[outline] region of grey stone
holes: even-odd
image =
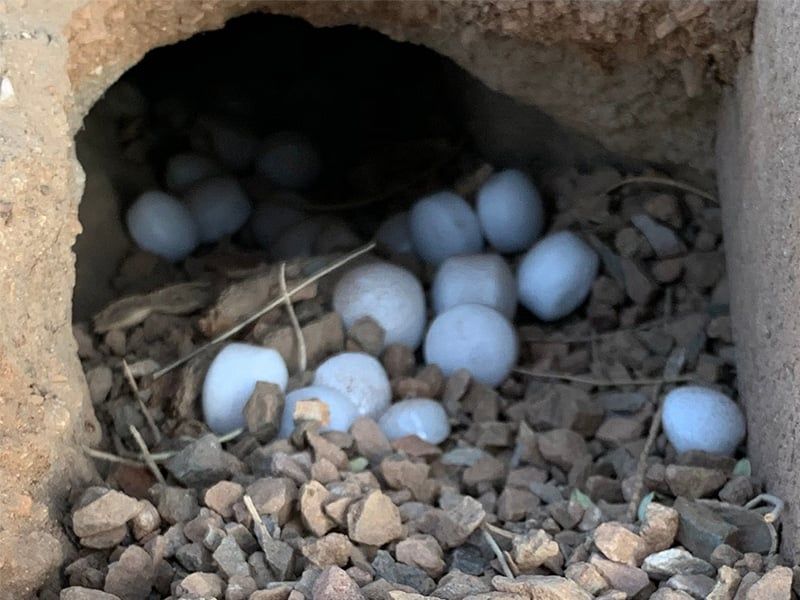
[[[59,596],[59,600],[120,600],[118,596],[95,589],[78,586],[72,586],[61,590]]]
[[[724,520],[707,507],[683,498],[677,498],[673,506],[679,513],[679,526],[677,538],[679,542],[693,554],[705,560],[710,559],[711,554],[718,545],[725,543],[730,543],[738,531],[738,528]]]
[[[358,586],[346,572],[340,568],[335,566],[331,566],[323,570],[319,575],[313,585],[311,596],[312,600],[363,600],[364,596]]]
[[[665,585],[673,589],[684,592],[699,600],[703,600],[712,590],[715,584],[715,580],[707,576],[698,574],[693,575],[681,574],[672,576],[668,579]]]
[[[683,574],[687,575],[698,574],[710,576],[714,576],[715,568],[709,563],[692,555],[687,551],[681,548],[672,548],[649,555],[643,562],[642,568],[653,579],[665,579],[677,574]]]
[[[658,258],[669,258],[684,254],[687,250],[686,246],[673,230],[665,226],[658,223],[648,215],[642,214],[638,214],[631,217],[631,221],[645,237],[655,252]]]
[[[212,556],[214,560],[222,572],[229,578],[236,576],[249,576],[250,572],[246,560],[246,555],[238,545],[233,537],[228,534],[222,541],[214,552]]]
[[[144,600],[148,597],[152,587],[154,574],[152,559],[146,551],[137,546],[128,546],[120,556],[119,560],[109,565],[108,572],[105,580],[104,591],[118,596],[124,600]]]
[[[179,452],[164,463],[165,468],[179,481],[183,484],[190,487],[205,487],[227,478],[231,474],[228,461],[217,437],[212,434],[207,434],[190,443]]]

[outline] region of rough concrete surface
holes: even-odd
[[[109,85],[151,48],[185,39],[196,32],[221,27],[228,18],[256,9],[298,15],[319,26],[353,23],[372,27],[392,37],[425,44],[446,55],[498,90],[537,106],[566,125],[624,155],[709,169],[716,105],[721,83],[731,79],[735,64],[748,47],[754,3],[745,1],[726,2],[617,0],[601,3],[564,0],[544,3],[522,1],[450,2],[242,2],[199,0],[10,0],[0,3],[0,267],[0,284],[5,302],[0,328],[0,579],[3,597],[28,597],[72,550],[58,523],[70,487],[92,478],[94,472],[79,447],[96,441],[97,428],[71,330],[71,301],[75,272],[71,248],[80,229],[77,210],[84,178],[75,156],[73,137],[89,107]],[[775,323],[776,348],[788,357],[791,329]],[[793,289],[787,284],[785,294],[762,304],[774,311]],[[740,260],[741,276],[760,276]],[[775,229],[787,233],[792,220],[776,222]],[[781,391],[791,390],[791,377],[783,375]],[[794,449],[788,437],[783,458]],[[788,194],[783,197],[789,215],[792,208]],[[778,253],[776,263],[790,260]],[[740,248],[749,247],[739,235]]]
[[[769,490],[786,501],[787,509],[783,516],[784,550],[797,563],[800,557],[797,529],[799,516],[797,500],[800,495],[800,471],[796,468],[800,446],[800,406],[797,401],[800,384],[800,327],[796,300],[800,297],[800,204],[797,191],[800,187],[800,142],[797,129],[800,118],[800,81],[797,77],[796,44],[800,34],[800,3],[768,0],[759,3],[753,54],[742,61],[735,87],[726,92],[722,106],[716,155],[730,278],[740,392],[748,410],[748,445],[756,473],[765,478]]]

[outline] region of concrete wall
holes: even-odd
[[[756,472],[766,480],[768,490],[788,503],[783,519],[783,549],[796,564],[800,559],[800,538],[798,534],[800,491],[800,300],[800,61],[796,50],[800,35],[800,3],[796,0],[760,0],[756,21],[752,54],[741,61],[735,86],[725,92],[720,114],[717,147],[718,180],[723,206],[723,215],[732,297],[732,311],[738,356],[739,388],[747,406],[749,451]]]

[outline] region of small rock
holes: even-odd
[[[680,496],[691,499],[700,498],[707,496],[721,488],[727,480],[727,476],[723,471],[699,467],[675,465],[667,465],[666,470],[666,480],[674,496]]]
[[[229,481],[220,481],[212,486],[205,492],[204,499],[204,504],[222,516],[223,518],[230,519],[234,515],[233,506],[242,499],[244,493],[244,489],[241,484]]]
[[[515,562],[522,572],[531,572],[543,565],[552,571],[559,571],[564,562],[559,546],[548,533],[541,529],[536,529],[522,536],[518,535],[512,539],[512,556]]]
[[[529,424],[538,429],[570,429],[577,432],[586,437],[593,435],[603,420],[603,410],[597,403],[590,398],[587,392],[573,386],[556,384],[547,387],[543,395],[540,389],[529,389],[528,394],[535,393],[537,398],[542,398],[535,401],[526,395],[526,399],[531,400],[527,411]]]
[[[743,558],[743,554],[728,544],[721,544],[713,550],[710,556],[710,563],[718,569],[723,566],[731,567],[736,563]]]
[[[677,538],[680,543],[695,556],[708,560],[716,547],[731,540],[737,532],[738,528],[724,520],[707,507],[683,498],[677,498],[673,506],[679,512],[679,529]]]
[[[435,583],[423,570],[415,566],[396,562],[389,553],[383,550],[378,550],[374,559],[371,564],[377,578],[381,578],[398,585],[407,586],[413,590],[422,593],[430,593],[435,587]]]
[[[234,576],[249,576],[250,572],[249,567],[246,561],[247,557],[231,535],[227,535],[222,541],[214,552],[212,556],[218,567],[229,579]]]
[[[488,456],[480,459],[466,469],[462,474],[462,481],[467,487],[472,488],[482,483],[494,485],[502,482],[506,475],[505,465],[500,461],[492,456]]]
[[[210,551],[200,543],[194,542],[183,546],[178,549],[175,554],[176,561],[189,572],[206,571],[214,571],[214,565]]]
[[[621,257],[620,262],[624,277],[626,293],[635,303],[641,306],[647,306],[659,291],[659,287],[647,272],[644,266],[640,263],[630,258]]]
[[[429,576],[436,578],[440,576],[444,570],[445,566],[442,549],[436,539],[429,535],[417,534],[398,542],[395,548],[395,555],[398,562],[423,569]]]
[[[311,596],[312,600],[363,600],[364,596],[358,586],[342,568],[332,566],[324,569],[317,578],[313,586]]]
[[[132,531],[135,538],[140,540],[149,534],[159,529],[161,523],[161,519],[157,509],[153,504],[146,500],[140,500],[141,511],[131,520]]]
[[[683,218],[680,204],[678,200],[675,196],[668,194],[658,194],[649,197],[644,202],[643,207],[648,214],[657,219],[668,224],[672,227],[678,229],[682,227],[683,223]]]
[[[666,587],[661,587],[654,594],[650,596],[650,600],[692,600],[692,596],[685,592],[676,590]]]
[[[792,576],[792,572],[790,568],[782,566],[778,566],[768,572],[749,588],[745,594],[745,600],[771,600],[781,598],[789,598],[791,594]]]
[[[269,567],[275,578],[280,581],[286,580],[294,570],[294,549],[285,542],[272,538],[261,540],[265,550],[265,553],[255,553],[250,556],[248,562],[256,555],[261,554]]]
[[[408,489],[417,501],[430,502],[435,489],[428,477],[431,467],[425,463],[414,462],[396,457],[387,457],[380,464],[381,474],[391,488],[397,490]]]
[[[733,600],[742,578],[738,571],[728,566],[723,565],[719,567],[717,574],[717,579],[714,587],[708,595],[706,600]]]
[[[254,579],[248,575],[237,575],[230,578],[225,589],[225,600],[248,600],[253,593],[257,591],[258,586]]]
[[[761,575],[751,572],[749,572],[742,576],[734,598],[734,600],[746,600],[746,595],[749,590],[759,579]]]
[[[704,600],[713,588],[715,583],[714,579],[704,575],[693,575],[680,574],[670,577],[666,582],[666,586],[676,590],[684,592],[699,600]]]
[[[59,600],[119,600],[118,596],[95,589],[78,586],[74,586],[62,589],[59,595]]]
[[[169,486],[157,485],[152,489],[156,490],[155,494],[158,500],[157,505],[158,510],[163,520],[170,524],[174,524],[191,520],[197,515],[200,509],[197,500],[197,494],[195,490]]]
[[[610,584],[614,588],[623,591],[630,597],[634,597],[646,587],[649,583],[649,577],[642,569],[604,559],[597,555],[593,555],[590,559],[590,564],[596,568]]]
[[[252,499],[257,510],[260,515],[269,515],[276,519],[279,525],[285,524],[291,516],[294,502],[297,497],[297,487],[291,479],[282,477],[280,478],[262,478],[249,485],[246,490],[248,494]]]
[[[563,577],[555,576],[529,575],[523,575],[512,579],[500,576],[492,577],[492,584],[495,589],[501,592],[511,593],[538,600],[591,600],[592,596],[571,580]]]
[[[258,381],[243,410],[246,424],[247,431],[255,436],[260,442],[265,443],[274,438],[281,426],[285,403],[284,395],[280,387],[273,383]]]
[[[399,511],[390,498],[378,490],[374,490],[363,499],[352,505],[349,509],[347,515],[348,534],[353,541],[376,546],[381,546],[400,537],[403,532]]]
[[[633,566],[638,566],[647,554],[648,550],[646,540],[624,527],[621,523],[613,522],[607,522],[598,526],[594,533],[594,542],[596,547],[610,560],[627,564]]]
[[[723,486],[718,495],[722,501],[741,506],[754,497],[755,493],[749,477],[741,476],[737,476],[732,478]]]
[[[643,431],[643,425],[641,421],[637,419],[618,416],[613,416],[606,419],[600,426],[595,434],[595,438],[612,447],[617,447],[622,445],[627,442],[640,438]]]
[[[377,357],[383,351],[386,333],[382,326],[369,316],[365,316],[356,320],[347,332],[350,339],[355,342],[358,347],[353,350],[360,350]]]
[[[629,413],[634,413],[641,409],[647,401],[647,395],[641,392],[603,392],[595,396],[594,401],[606,412]]]
[[[146,551],[137,546],[128,546],[121,554],[118,561],[114,562],[109,565],[104,587],[105,592],[116,595],[124,600],[145,600],[149,595],[152,587],[154,572],[152,559]]]
[[[427,511],[417,524],[419,532],[432,534],[444,549],[451,549],[462,545],[469,537],[483,522],[486,516],[486,512],[480,502],[470,496],[459,496],[458,499],[448,504],[446,508],[440,509],[434,509]]]
[[[179,452],[164,463],[165,468],[179,481],[189,487],[205,487],[230,476],[230,463],[226,458],[226,454],[223,450],[217,437],[212,434],[207,434],[189,444]]]
[[[679,525],[679,513],[674,509],[655,502],[650,502],[645,511],[645,517],[640,530],[640,535],[646,542],[650,552],[657,552],[671,547],[677,534]]]
[[[333,565],[344,567],[350,559],[353,548],[353,546],[348,537],[339,533],[331,533],[314,541],[302,547],[302,553],[311,563],[320,568],[324,568]]]
[[[323,506],[328,499],[330,495],[328,491],[323,485],[316,481],[312,481],[304,485],[300,490],[299,500],[301,515],[305,527],[317,537],[322,537],[336,525],[323,511]]]
[[[563,470],[568,471],[576,461],[588,453],[586,442],[578,433],[567,429],[556,429],[538,434],[538,447],[543,457],[549,462],[554,464]]]
[[[113,374],[111,369],[106,365],[99,365],[86,372],[86,377],[92,403],[96,406],[105,401],[113,385]]]
[[[224,586],[223,580],[217,575],[213,573],[205,573],[197,572],[189,575],[181,580],[176,589],[175,593],[175,597],[197,599],[218,598],[222,597]]]
[[[596,568],[592,565],[586,562],[577,562],[568,566],[565,572],[565,576],[575,582],[591,595],[595,596],[609,589],[609,584]]]
[[[497,516],[504,521],[519,521],[524,519],[533,508],[539,505],[539,499],[531,492],[527,490],[508,486],[508,483],[499,496],[497,503]]]
[[[312,431],[306,431],[306,440],[313,450],[315,459],[318,460],[325,459],[334,465],[339,469],[346,470],[349,463],[347,455],[341,448],[324,437]]]
[[[74,533],[81,538],[107,532],[123,526],[143,509],[138,500],[115,490],[110,490],[98,498],[75,511],[72,516],[72,524]]]
[[[432,596],[444,600],[461,600],[467,597],[491,591],[491,587],[481,579],[475,576],[456,570],[451,570],[439,580],[437,588],[432,592]]]
[[[699,558],[694,557],[687,551],[681,548],[671,548],[650,555],[643,562],[642,569],[654,579],[659,580],[666,579],[676,574],[691,575],[696,574],[710,576],[714,575],[715,569],[711,564]]]
[[[367,417],[361,417],[353,423],[351,430],[358,453],[367,458],[372,464],[378,464],[384,457],[389,455],[393,452],[391,444],[386,436],[375,421]]]
[[[399,377],[410,376],[414,371],[416,365],[416,361],[413,350],[406,346],[399,344],[390,344],[385,349],[383,353],[382,360],[383,365],[390,379],[394,379]]]

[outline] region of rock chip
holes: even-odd
[[[159,484],[153,487],[153,494],[157,499],[157,509],[163,520],[170,524],[186,522],[194,518],[198,513],[200,509],[197,499],[197,494],[196,490],[183,488],[172,486],[164,486]]]
[[[449,503],[441,509],[430,509],[419,519],[417,526],[420,532],[433,535],[444,549],[452,549],[462,545],[469,537],[483,522],[487,514],[480,502],[469,496],[460,496],[455,500]]]
[[[200,599],[215,598],[221,598],[224,587],[224,582],[219,576],[213,573],[207,573],[197,572],[189,575],[182,580],[178,585],[176,589],[176,596],[182,598]]]
[[[233,506],[242,499],[244,493],[244,489],[242,485],[238,483],[230,481],[219,481],[206,491],[204,497],[204,504],[219,514],[224,518],[228,519],[234,516]]]
[[[96,406],[105,400],[112,388],[113,384],[113,374],[111,369],[105,363],[92,368],[86,372],[86,378],[90,393],[92,404]]]
[[[399,511],[390,498],[377,489],[367,495],[364,499],[357,502],[348,509],[347,518],[348,534],[353,541],[376,546],[381,546],[400,537],[403,533],[403,529]]]
[[[274,478],[269,477],[258,479],[247,487],[246,492],[252,499],[257,510],[260,515],[269,515],[276,519],[280,525],[285,524],[290,517],[297,494],[297,487],[291,479],[284,477]]]
[[[312,600],[362,600],[365,598],[358,586],[346,572],[340,568],[335,566],[331,566],[324,569],[319,575],[313,585],[311,596]]]
[[[320,483],[316,481],[311,481],[302,486],[300,490],[299,501],[302,520],[305,527],[317,537],[322,537],[336,525],[323,511],[323,506],[329,498],[330,494],[326,488]]]
[[[425,571],[429,576],[436,578],[441,575],[445,567],[442,548],[433,536],[422,534],[416,534],[398,542],[395,548],[395,555],[398,562],[408,565],[417,567]]]
[[[727,474],[720,470],[701,467],[676,465],[666,466],[666,481],[674,495],[692,499],[705,497],[720,489],[727,480]]]
[[[671,548],[650,555],[643,561],[642,568],[652,578],[658,580],[666,579],[676,574],[689,575],[698,575],[714,576],[715,568],[709,563],[693,555],[684,549],[680,548]]]
[[[247,431],[252,434],[262,443],[268,442],[276,435],[280,428],[284,410],[285,402],[284,394],[280,387],[273,383],[258,381],[243,410]]]
[[[607,558],[613,561],[624,563],[633,566],[638,566],[648,553],[648,547],[645,539],[632,532],[618,522],[607,522],[599,525],[594,533],[594,544],[603,554]]]
[[[715,581],[710,577],[703,575],[689,575],[680,574],[671,576],[666,582],[666,586],[676,590],[684,592],[699,600],[704,600],[714,587]]]
[[[781,598],[789,598],[791,594],[792,578],[792,571],[789,567],[779,566],[774,568],[765,574],[746,591],[745,596],[745,600],[769,600]]]
[[[706,600],[733,600],[742,578],[738,571],[728,566],[723,565],[718,569],[716,582],[714,587],[708,595]]]
[[[679,514],[675,509],[655,502],[650,502],[645,511],[645,518],[640,529],[640,535],[646,542],[650,552],[655,552],[667,549],[672,546],[678,531],[679,525]]]
[[[139,513],[142,507],[136,499],[114,490],[110,490],[91,502],[75,511],[72,516],[73,531],[81,538],[106,532],[120,528]]]
[[[219,569],[226,575],[228,579],[235,576],[250,576],[250,571],[247,562],[247,557],[237,543],[233,536],[227,535],[215,550],[212,556]]]
[[[563,577],[555,576],[529,575],[523,575],[512,579],[500,576],[492,577],[492,585],[497,591],[520,595],[531,599],[542,600],[591,600],[592,596],[571,580]]]
[[[226,478],[230,475],[230,462],[227,458],[217,437],[212,434],[207,434],[187,445],[179,452],[164,463],[165,468],[182,484],[189,487],[204,487]]]
[[[595,596],[609,589],[609,584],[597,569],[592,565],[586,562],[575,562],[567,567],[565,571],[565,576],[575,582],[591,595]]]
[[[571,430],[565,429],[553,429],[553,430],[541,433],[537,437],[539,450],[544,458],[549,462],[554,464],[566,472],[580,459],[588,453],[586,443],[581,435]]]
[[[332,565],[343,567],[347,564],[350,559],[353,550],[353,546],[349,538],[343,534],[337,533],[330,533],[302,547],[302,553],[311,563],[320,568],[324,568]]]
[[[491,591],[491,587],[481,579],[475,576],[454,569],[449,572],[439,580],[437,588],[432,592],[432,596],[444,600],[461,600],[467,597]]]
[[[610,584],[614,588],[623,591],[630,597],[634,597],[644,589],[649,583],[649,577],[642,569],[604,559],[597,555],[593,555],[590,559],[590,564],[596,568]]]
[[[62,589],[59,595],[59,600],[120,600],[118,596],[95,589],[78,586],[73,586]]]
[[[708,507],[702,505],[683,498],[677,498],[673,506],[679,512],[679,528],[677,539],[682,545],[694,555],[704,560],[708,560],[715,548],[721,544],[730,542],[738,532],[738,528],[724,520]]]
[[[559,546],[548,533],[541,529],[537,529],[522,535],[516,535],[512,540],[512,558],[523,573],[530,573],[543,565],[552,571],[558,571],[563,563],[563,558]]]
[[[105,581],[104,591],[118,596],[124,600],[145,600],[149,595],[152,587],[154,572],[152,559],[146,551],[138,546],[128,546],[121,554],[118,561],[110,563]]]
[[[353,423],[351,430],[358,453],[367,458],[372,464],[378,464],[384,457],[389,455],[393,452],[391,444],[386,436],[375,421],[368,417],[361,417]]]

